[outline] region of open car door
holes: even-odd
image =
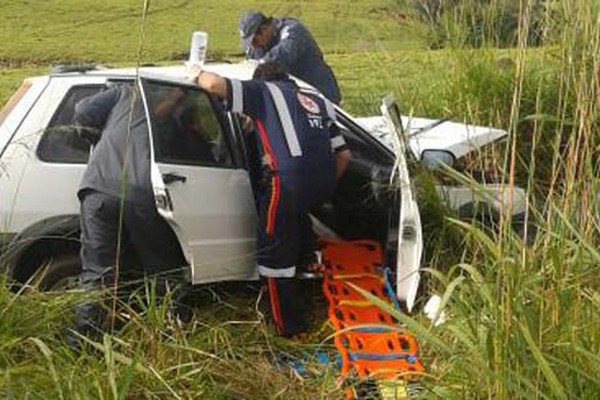
[[[414,305],[420,280],[420,265],[423,247],[420,215],[414,195],[406,161],[406,139],[402,125],[400,112],[393,95],[389,95],[382,100],[381,110],[390,130],[395,133],[394,137],[396,153],[396,162],[392,179],[396,181],[399,186],[401,198],[398,231],[398,241],[396,275],[397,273],[396,292],[398,299],[406,302],[407,309],[410,311]]]
[[[243,280],[256,278],[256,268],[254,262],[256,211],[248,173],[242,167],[234,145],[232,129],[220,108],[208,94],[196,86],[186,81],[140,74],[139,83],[148,115],[152,156],[152,179],[157,207],[161,215],[171,224],[177,235],[191,267],[191,283],[201,283],[228,280]]]

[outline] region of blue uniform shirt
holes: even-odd
[[[279,175],[287,190],[298,195],[304,204],[317,203],[325,200],[331,195],[335,182],[335,173],[334,152],[347,148],[345,142],[335,123],[335,113],[330,102],[314,93],[302,93],[291,80],[268,82],[254,80],[246,81],[231,79],[229,83],[230,93],[228,104],[231,111],[247,114],[255,121],[262,146],[261,150],[263,162]]]
[[[264,62],[276,61],[284,65],[289,73],[312,85],[334,103],[339,104],[341,97],[338,85],[332,70],[325,62],[322,53],[310,32],[298,20],[291,18],[274,19],[276,33],[272,41],[266,49],[250,47],[246,51],[246,57]]]

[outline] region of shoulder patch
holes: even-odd
[[[318,104],[313,100],[309,97],[299,92],[298,91],[297,96],[299,102],[305,110],[312,114],[319,114],[320,112],[320,108]]]
[[[281,31],[280,36],[280,40],[283,40],[287,39],[290,35],[290,31],[289,33],[290,27],[288,26],[284,26]]]

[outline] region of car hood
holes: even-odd
[[[419,160],[423,152],[427,150],[440,150],[450,152],[457,159],[487,144],[502,138],[508,134],[505,130],[488,127],[471,125],[450,121],[402,116],[402,123],[408,133],[410,150]],[[358,117],[354,119],[376,138],[393,151],[395,143],[384,117],[380,116]]]

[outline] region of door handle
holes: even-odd
[[[185,183],[187,179],[186,177],[175,173],[167,173],[162,175],[163,181],[166,185],[179,181],[183,183]]]

